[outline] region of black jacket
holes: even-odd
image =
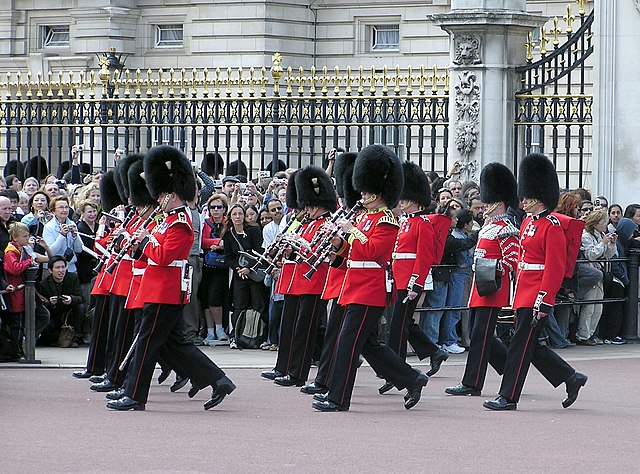
[[[244,226],[244,234],[237,234],[232,226],[223,237],[225,256],[225,263],[228,268],[234,269],[238,267],[238,260],[240,248],[239,242],[241,244],[245,252],[251,253],[251,250],[255,250],[259,253],[263,252],[262,244],[263,242],[262,233],[259,227],[255,226]]]
[[[38,293],[48,301],[44,305],[54,312],[63,312],[71,306],[74,306],[82,303],[83,299],[81,295],[80,282],[77,274],[72,272],[67,272],[61,283],[56,283],[52,275],[48,275],[45,279],[38,283]],[[52,296],[59,296],[66,295],[71,296],[72,301],[70,305],[64,305],[59,297],[56,305],[51,305],[48,299]]]

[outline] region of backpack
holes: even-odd
[[[248,349],[258,349],[262,343],[266,340],[266,324],[262,321],[260,313],[252,309],[248,309],[242,311],[239,315],[236,322],[234,330],[236,342],[239,348]]]

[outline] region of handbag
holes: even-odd
[[[244,248],[240,242],[235,235],[235,231],[232,229],[231,234],[238,244],[240,249],[238,260],[238,265],[242,268],[247,268],[251,270],[248,276],[252,281],[257,282],[263,282],[266,275],[265,269],[260,267],[259,259],[246,252]]]
[[[68,316],[70,311],[68,311],[65,316],[64,322],[60,330],[60,333],[58,339],[58,347],[65,348],[70,348],[73,342],[75,335],[75,331],[73,327],[67,324]]]
[[[206,267],[220,269],[225,268],[225,260],[224,253],[217,250],[208,249],[205,253],[203,262]],[[212,238],[214,236],[213,231],[214,223],[208,219],[205,221],[212,230],[211,235]]]
[[[246,309],[241,312],[236,321],[234,331],[236,342],[240,348],[247,349],[258,349],[262,343],[266,340],[266,324],[262,319],[260,313],[252,309]]]

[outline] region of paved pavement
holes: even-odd
[[[466,355],[454,355],[430,381],[419,404],[409,412],[402,407],[402,393],[394,391],[381,397],[376,391],[381,382],[367,366],[359,371],[350,412],[320,413],[312,410],[310,397],[300,394],[297,388],[281,388],[259,377],[261,368],[271,368],[276,354],[262,351],[232,351],[227,348],[204,348],[205,352],[225,368],[239,388],[218,407],[205,413],[201,406],[210,393],[203,391],[190,401],[184,392],[170,394],[167,383],[158,386],[154,379],[146,412],[117,413],[106,410],[103,395],[89,391],[87,381],[72,379],[70,369],[83,366],[87,349],[38,348],[37,355],[43,362],[38,368],[0,363],[0,418],[5,431],[1,472],[214,472],[411,472],[491,472],[500,473],[539,472],[637,472],[640,405],[638,401],[640,345],[569,348],[558,352],[590,378],[574,407],[561,409],[564,386],[554,390],[534,369],[530,373],[517,412],[497,413],[482,409],[482,400],[493,397],[500,380],[490,369],[483,397],[460,398],[445,396],[443,389],[460,381]],[[426,369],[415,357],[408,361]]]

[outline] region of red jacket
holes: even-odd
[[[125,304],[125,309],[136,309],[143,308],[144,304],[144,299],[136,300],[142,278],[148,265],[148,260],[144,254],[133,261],[132,277],[128,291],[127,298]],[[161,218],[159,216],[146,228],[152,233],[153,230]]]
[[[141,281],[136,300],[143,303],[152,303],[178,305],[188,303],[188,293],[182,290],[182,274],[193,243],[194,237],[190,213],[185,207],[181,206],[165,214],[165,220],[156,226],[148,237],[141,242],[139,247],[148,260],[148,264]]]
[[[113,252],[102,266],[96,277],[91,294],[96,295],[109,296],[113,277],[113,275],[106,272],[106,268],[113,262],[114,255]],[[113,237],[115,228],[101,238],[95,238],[94,248],[99,255],[103,254],[102,248],[106,250]]]
[[[324,300],[331,300],[339,297],[344,281],[346,274],[346,258],[336,256],[336,260],[329,267],[325,283],[321,297]]]
[[[290,288],[290,292],[300,295],[307,294],[318,295],[322,294],[327,277],[328,268],[329,268],[328,262],[322,262],[318,267],[311,279],[307,279],[304,275],[312,268],[305,262],[295,265],[294,272]],[[306,222],[302,225],[302,230],[299,235],[300,237],[308,242],[312,241],[314,236],[326,221],[329,214],[326,213],[313,220]]]
[[[519,254],[518,229],[502,215],[493,217],[490,223],[486,225],[479,231],[478,240],[473,258],[499,259],[502,275],[502,284],[500,289],[494,293],[483,297],[478,294],[474,277],[469,304],[469,307],[493,307],[501,308],[509,305],[510,287],[510,273],[516,269]]]
[[[554,307],[556,294],[559,289],[564,278],[567,248],[564,232],[559,220],[546,212],[533,216],[527,216],[521,225],[520,234],[520,249],[513,307],[514,309],[523,308],[533,308],[547,313]],[[544,265],[544,269],[531,269],[533,265]]]
[[[110,293],[119,296],[127,296],[133,277],[133,259],[128,252],[117,265],[115,269],[112,273],[112,281],[110,289]],[[120,248],[128,244],[131,239],[133,234],[143,222],[142,218],[137,213],[126,227],[126,232],[120,243]]]
[[[409,215],[401,221],[393,254],[393,275],[398,290],[404,290],[408,289],[418,293],[422,291],[428,274],[434,261],[434,228],[423,210]]]
[[[358,218],[356,226],[349,231],[348,242],[348,256],[346,276],[339,299],[338,304],[345,306],[349,304],[358,304],[370,306],[385,307],[387,303],[386,272],[390,261],[398,230],[398,223],[392,212],[385,207],[362,213]],[[341,249],[343,255],[346,249]]]
[[[21,246],[12,241],[7,246],[5,250],[3,264],[5,274],[5,278],[8,285],[13,285],[16,289],[14,292],[5,295],[5,301],[7,306],[7,310],[11,313],[20,313],[24,311],[25,307],[25,291],[24,286],[17,290],[18,285],[24,284],[23,272],[30,267],[33,261],[31,257],[26,254]]]

